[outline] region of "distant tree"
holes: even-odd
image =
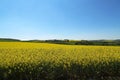
[[[69,42],[69,40],[68,39],[64,39],[64,42]]]
[[[81,40],[81,41],[74,43],[77,45],[92,45],[93,43],[89,41],[85,40]]]

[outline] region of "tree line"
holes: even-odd
[[[68,40],[70,39],[59,40],[55,39],[51,40],[28,40],[24,41],[17,39],[4,38],[0,38],[0,42],[29,42],[42,43],[49,43],[60,44],[73,45],[96,45],[109,46],[119,46],[120,44],[120,39],[114,40]]]
[[[120,45],[120,40],[67,40],[69,39],[62,40],[58,40],[54,39],[56,40],[31,40],[27,42],[38,42],[51,43],[60,44],[73,45],[97,45],[110,46],[116,46]]]

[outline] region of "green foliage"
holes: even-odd
[[[96,45],[109,46],[116,46],[120,45],[120,40],[66,40],[68,39],[62,40],[58,40],[54,39],[56,40],[31,40],[27,42],[38,42],[42,43],[40,42],[45,43],[49,43],[60,44],[73,45]]]
[[[2,38],[0,38],[0,42],[27,42],[40,43],[50,43],[59,44],[72,45],[96,45],[109,46],[120,46],[120,40],[67,40],[69,39],[59,40],[56,39],[52,40],[29,40],[23,41],[16,39]]]
[[[21,40],[16,39],[4,38],[0,38],[0,42],[17,42]]]

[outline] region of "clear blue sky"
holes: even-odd
[[[27,39],[116,39],[120,38],[120,0],[0,0],[0,37],[5,38],[10,37],[8,38]]]

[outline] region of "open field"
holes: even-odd
[[[65,45],[51,44],[43,43],[39,43],[11,42],[0,42],[0,80],[87,80],[92,79],[92,80],[97,78],[102,79],[102,77],[120,77],[120,46],[85,46]]]

